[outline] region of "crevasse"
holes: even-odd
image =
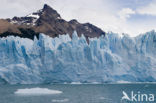
[[[98,38],[90,38],[88,45],[84,36],[78,37],[76,32],[73,33],[72,39],[67,35],[61,35],[55,38],[52,38],[41,33],[38,41],[38,39],[31,40],[24,38],[10,36],[5,38],[0,38],[0,82],[6,82],[12,84],[20,83],[21,84],[49,83],[69,83],[73,82],[90,83],[98,82],[99,83],[114,83],[122,81],[135,82],[156,82],[156,32],[152,31],[145,34],[134,37],[130,37],[126,35],[121,37],[117,35],[119,34],[109,33],[104,37],[102,36]]]

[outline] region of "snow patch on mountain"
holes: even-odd
[[[32,17],[37,19],[41,16],[38,15],[32,14],[25,16],[28,17]]]
[[[41,14],[43,10],[38,10],[38,11],[30,14],[24,17],[14,17],[14,18],[10,20],[10,23],[14,24],[23,25],[32,25],[32,26],[36,25],[37,20],[39,19]]]

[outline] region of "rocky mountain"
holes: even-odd
[[[94,37],[98,37],[105,34],[106,33],[99,28],[89,23],[85,23],[83,24],[74,19],[70,21],[67,21],[61,18],[60,14],[56,13],[58,12],[52,8],[46,4],[45,4],[43,8],[43,9],[37,11],[24,17],[13,17],[12,19],[0,20],[0,37],[5,37],[9,35],[13,35],[22,37],[27,38],[33,39],[33,38],[35,34],[38,38],[39,33],[43,33],[51,37],[57,37],[60,33],[60,35],[69,33],[68,34],[71,36],[74,31],[76,30],[78,34],[78,36],[81,36],[81,34],[85,34],[84,35],[88,40],[88,37],[92,38]]]

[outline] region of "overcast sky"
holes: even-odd
[[[112,31],[118,33],[127,33],[131,36],[135,36],[141,33],[144,33],[153,29],[156,29],[156,0],[0,0],[0,18],[7,18],[15,16],[24,16],[30,13],[42,8],[42,6],[46,3],[48,4],[60,13],[62,17],[63,18],[67,20],[76,19],[80,22],[82,23],[89,22],[101,28],[105,31]]]

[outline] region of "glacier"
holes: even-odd
[[[74,32],[71,39],[69,35],[59,35],[59,37],[53,38],[50,37],[41,33],[38,40],[36,37],[32,40],[25,38],[11,36],[3,38],[0,38],[0,83],[19,84],[27,84],[50,83],[70,83],[74,82],[85,83],[116,83],[121,81],[134,82],[156,82],[156,31],[151,31],[144,34],[134,37],[129,37],[127,34],[122,37],[117,34],[110,32],[105,35],[98,38],[89,38],[89,44],[84,36],[78,37],[76,32]]]

